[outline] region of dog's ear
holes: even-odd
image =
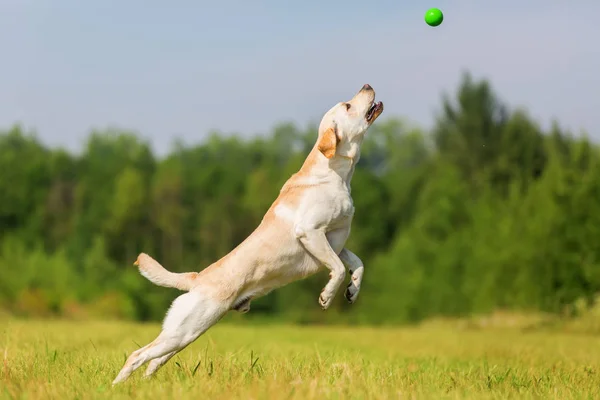
[[[329,159],[333,157],[336,152],[337,144],[339,143],[339,139],[336,132],[336,128],[332,127],[327,128],[319,140],[318,145],[318,149],[325,157]]]

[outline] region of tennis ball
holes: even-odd
[[[437,8],[430,8],[426,13],[424,18],[426,23],[430,26],[435,27],[440,25],[443,21],[443,15],[442,11]]]

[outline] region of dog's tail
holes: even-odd
[[[198,273],[194,272],[178,273],[174,273],[167,270],[164,267],[151,257],[142,252],[134,263],[138,267],[141,274],[153,283],[159,286],[174,288],[184,291],[188,291],[197,285],[197,281]]]

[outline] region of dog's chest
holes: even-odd
[[[355,208],[350,193],[344,191],[340,191],[333,196],[329,207],[330,215],[329,230],[337,229],[350,226],[355,212]]]

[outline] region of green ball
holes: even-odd
[[[440,9],[434,8],[430,8],[426,13],[424,18],[426,23],[430,26],[431,26],[435,27],[440,25],[443,21],[443,14]]]

